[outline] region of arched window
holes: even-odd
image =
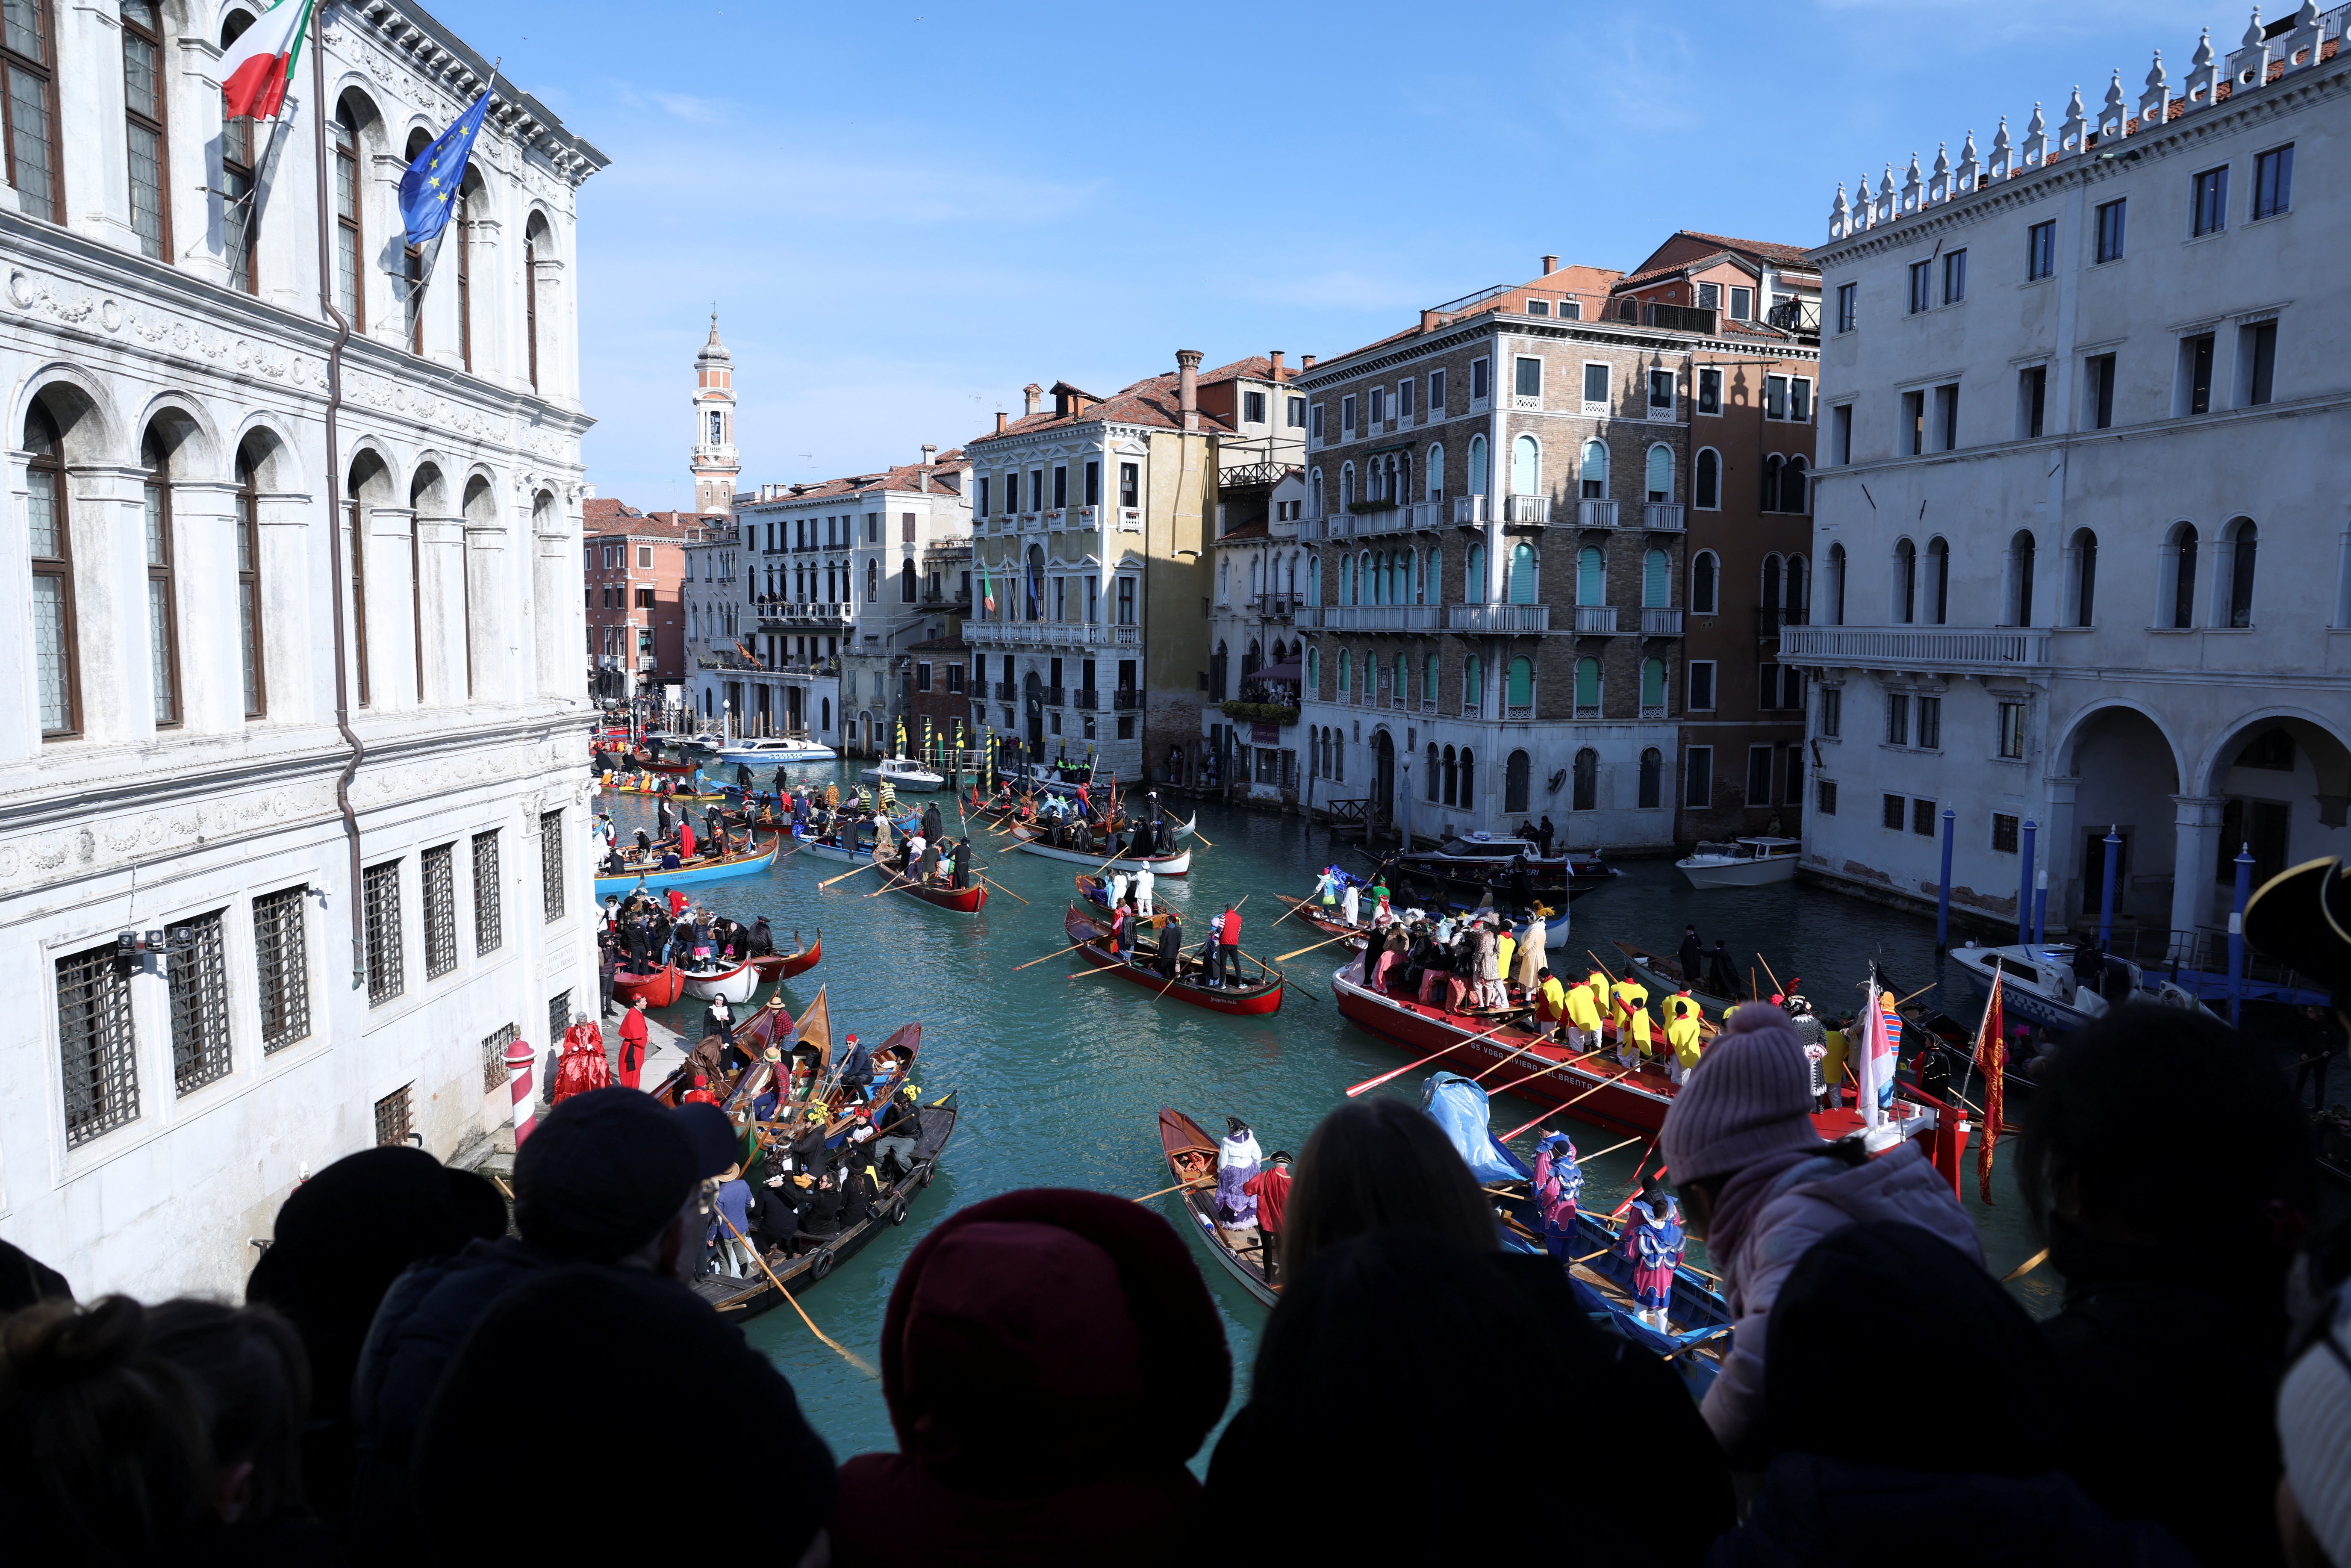
[[[1505,601],[1515,604],[1533,604],[1538,602],[1537,579],[1538,560],[1536,552],[1531,544],[1520,540],[1511,547],[1510,560],[1510,578]]]
[[[1340,592],[1339,602],[1343,605],[1351,605],[1356,602],[1356,576],[1353,558],[1350,556],[1342,556],[1340,565]]]
[[[1661,805],[1662,792],[1662,755],[1657,747],[1647,747],[1643,750],[1639,760],[1638,806],[1643,809],[1656,809]]]
[[[1645,554],[1643,579],[1643,605],[1649,608],[1670,607],[1670,558],[1664,549],[1653,549]]]
[[[2232,520],[2223,530],[2222,540],[2225,547],[2220,562],[2227,579],[2224,595],[2215,595],[2227,606],[2227,627],[2247,628],[2252,625],[2257,528],[2252,519],[2241,517]]]
[[[1512,448],[1511,489],[1514,494],[1532,496],[1540,494],[1540,446],[1531,434],[1520,434],[1514,439]]]
[[[2164,556],[2163,623],[2175,629],[2189,629],[2195,625],[2194,610],[2199,549],[2198,531],[2192,523],[2182,521],[2175,524],[2166,543]]]
[[[1597,546],[1587,546],[1579,552],[1576,603],[1580,605],[1599,605],[1605,602],[1605,561],[1602,551]]]
[[[1465,716],[1476,716],[1483,711],[1482,660],[1473,655],[1465,659],[1463,666],[1462,691],[1462,711]]]
[[[1802,555],[1792,555],[1788,559],[1785,605],[1787,612],[1785,621],[1787,624],[1802,625],[1807,623],[1809,601],[1807,578],[1808,563]]]
[[[1663,444],[1656,444],[1649,448],[1646,459],[1646,500],[1652,503],[1670,503],[1673,499],[1673,455],[1670,448]]]
[[[1476,810],[1475,762],[1474,751],[1465,747],[1460,753],[1460,787],[1458,804],[1464,809]]]
[[[2008,617],[2005,624],[2026,628],[2032,624],[2036,541],[2030,530],[2019,530],[2012,536],[2008,553]]]
[[[1261,596],[1263,592],[1263,561],[1259,559],[1252,558],[1250,564],[1250,596],[1253,600]]]
[[[1352,511],[1354,498],[1354,470],[1353,462],[1343,464],[1341,471],[1339,504],[1341,512]]]
[[[1689,608],[1692,614],[1715,614],[1719,612],[1718,593],[1719,562],[1715,553],[1709,550],[1700,550],[1693,557],[1691,570]]]
[[[915,566],[913,559],[909,559],[902,562],[900,580],[902,603],[915,603],[917,580]]]
[[[1221,604],[1229,602],[1230,560],[1219,559],[1217,569],[1217,601]]]
[[[869,560],[867,567],[865,598],[868,603],[878,602],[878,562]],[[771,585],[769,597],[773,596],[774,590]]]
[[[1928,575],[1927,592],[1928,617],[1933,624],[1947,624],[1950,552],[1948,541],[1939,535],[1928,541],[1927,565]]]
[[[1531,658],[1520,656],[1510,661],[1506,672],[1506,718],[1527,719],[1532,716],[1532,696],[1533,667]]]
[[[1489,488],[1488,466],[1488,446],[1484,435],[1472,436],[1468,449],[1468,492],[1472,495],[1485,495]]]
[[[1781,510],[1782,478],[1785,466],[1785,460],[1781,455],[1774,454],[1764,457],[1761,471],[1760,509],[1765,512],[1776,512]]]
[[[1792,455],[1788,460],[1781,478],[1781,511],[1801,514],[1808,511],[1807,461],[1802,455]]]
[[[1572,809],[1580,812],[1596,810],[1598,755],[1594,748],[1585,747],[1578,749],[1573,761]]]
[[[2085,528],[2075,530],[2068,550],[2067,609],[2071,625],[2085,627],[2095,624],[2097,541],[2094,530]]]
[[[373,119],[363,99],[348,93],[339,105],[332,121],[336,276],[335,302],[356,335],[365,330],[363,289],[364,255],[362,154],[360,131],[363,123]]]
[[[1581,495],[1585,498],[1605,498],[1608,487],[1608,451],[1605,444],[1596,438],[1587,442],[1583,449],[1580,471]]]
[[[1437,700],[1440,663],[1438,655],[1432,653],[1425,656],[1420,699],[1426,708],[1433,710]]]
[[[475,214],[483,209],[485,186],[480,175],[468,167],[449,227],[455,254],[458,345],[462,368],[470,372],[475,369],[472,350],[471,243]]]
[[[1428,601],[1426,575],[1416,549],[1406,549],[1403,557],[1406,587],[1405,602],[1416,604],[1425,603]]]
[[[1591,716],[1596,716],[1601,703],[1602,674],[1599,659],[1585,657],[1577,661],[1574,673],[1574,701],[1579,716],[1584,716],[1588,709]]]
[[[1905,537],[1897,541],[1893,560],[1892,618],[1896,623],[1905,624],[1913,622],[1916,601],[1917,557],[1915,544]]]
[[[1486,554],[1482,544],[1471,544],[1465,554],[1463,598],[1465,603],[1482,603],[1486,601],[1487,585]]]
[[[266,145],[266,134],[256,136],[253,119],[226,117],[225,93],[221,142],[225,225],[224,256],[231,287],[249,294],[257,294],[257,270],[255,265],[261,204],[255,195],[256,166]],[[52,178],[45,167],[37,177],[30,160],[19,153],[8,160],[24,209],[38,215],[55,201],[54,220],[61,224],[67,220],[62,181]],[[50,91],[49,85],[11,62],[9,73],[20,91],[28,89],[36,105]],[[223,47],[236,40],[255,19],[252,14],[241,11],[230,16],[222,26]],[[28,133],[21,108],[14,117],[16,137],[28,139],[44,152],[54,152],[54,145],[37,131]]]
[[[1436,803],[1439,800],[1440,768],[1438,748],[1435,741],[1426,744],[1424,759],[1426,799],[1429,803]]]
[[[403,245],[402,254],[402,301],[405,317],[405,333],[410,352],[420,355],[424,352],[424,308],[427,276],[426,259],[422,249],[414,245]],[[433,143],[433,134],[420,126],[410,132],[405,159],[411,166]]]
[[[1426,464],[1426,498],[1433,503],[1443,499],[1444,481],[1444,449],[1441,444],[1433,444],[1427,450]]]
[[[1407,660],[1405,654],[1399,653],[1394,657],[1391,693],[1393,700],[1399,707],[1407,701],[1409,693],[1407,675]]]
[[[1713,448],[1704,448],[1697,454],[1692,502],[1698,509],[1719,509],[1720,505],[1720,456]]]
[[[1306,598],[1308,603],[1319,605],[1322,601],[1322,581],[1321,557],[1315,556],[1308,559],[1308,589]]]
[[[1529,753],[1522,749],[1515,749],[1509,754],[1505,766],[1505,796],[1503,809],[1506,813],[1522,813],[1530,810],[1531,762]]]
[[[1307,511],[1310,518],[1321,518],[1324,514],[1323,500],[1324,489],[1322,471],[1318,465],[1310,472],[1309,478]]]
[[[1306,692],[1319,698],[1321,694],[1319,650],[1310,647],[1304,650],[1303,657],[1304,688]]]
[[[72,562],[71,497],[62,461],[62,442],[58,427],[47,408],[36,402],[26,419],[25,445],[30,455],[27,468],[28,512],[32,581],[35,667],[42,732],[45,739],[76,735],[81,728]]]
[[[243,691],[246,718],[264,717],[266,710],[266,666],[260,578],[260,538],[258,532],[258,489],[256,455],[250,442],[238,452],[235,473],[237,486],[233,523],[235,539]]]
[[[543,215],[534,213],[527,225],[524,242],[525,320],[528,383],[535,392],[540,389],[541,365],[538,308],[538,274],[541,255],[550,250],[551,233]]]
[[[1769,552],[1763,558],[1761,567],[1761,604],[1770,610],[1779,610],[1782,601],[1782,561],[1777,552]]]
[[[172,517],[168,455],[162,432],[152,424],[142,443],[141,465],[148,470],[142,487],[151,675],[153,722],[158,728],[177,725],[181,720]]]
[[[1827,624],[1844,625],[1847,558],[1844,548],[1840,542],[1831,546],[1829,559],[1829,590],[1830,599]]]
[[[1459,768],[1458,758],[1453,747],[1448,746],[1443,748],[1442,760],[1443,780],[1441,803],[1450,806],[1458,803],[1458,789]]]
[[[1358,556],[1358,569],[1364,603],[1383,603],[1382,588],[1377,570],[1375,558],[1367,550]]]
[[[1350,691],[1352,666],[1351,651],[1343,648],[1338,654],[1336,688],[1341,701],[1346,701]]]
[[[1664,716],[1663,710],[1667,702],[1666,690],[1667,670],[1663,660],[1652,657],[1644,660],[1641,668],[1641,702],[1644,717]]]

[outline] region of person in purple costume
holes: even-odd
[[[1583,1177],[1573,1142],[1565,1134],[1552,1133],[1541,1141],[1533,1171],[1532,1190],[1542,1220],[1544,1245],[1552,1256],[1565,1263],[1574,1255],[1571,1252]]]

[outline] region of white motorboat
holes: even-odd
[[[755,967],[747,960],[734,965],[722,964],[709,968],[683,967],[685,992],[690,996],[705,1001],[722,999],[734,1006],[747,1001],[758,989],[758,978]]]
[[[2135,1001],[2193,1009],[2202,1006],[2190,991],[2165,978],[2153,983],[2141,967],[2110,954],[2096,956],[2094,967],[2089,961],[2092,951],[2072,945],[2050,944],[1980,947],[1971,942],[1948,955],[1960,966],[1970,988],[1988,998],[1995,974],[2001,977],[2003,1011],[2007,1018],[2060,1034],[2081,1029],[2116,1006]]]
[[[946,781],[944,777],[913,758],[892,756],[882,760],[878,766],[862,769],[860,776],[866,782],[878,785],[885,782],[900,792],[935,792],[945,787]]]
[[[722,762],[752,766],[838,762],[836,750],[803,738],[778,737],[739,738],[721,746],[716,753]]]
[[[1729,843],[1700,841],[1695,853],[1675,863],[1693,886],[1699,889],[1756,886],[1792,880],[1798,862],[1801,841],[1793,839],[1760,837],[1741,838]]]

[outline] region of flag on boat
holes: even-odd
[[[1874,975],[1867,990],[1862,1059],[1858,1068],[1859,1090],[1865,1126],[1877,1126],[1883,1120],[1880,1099],[1895,1079],[1901,1024],[1889,998],[1877,987]]]
[[[489,104],[489,95],[486,91],[412,162],[399,183],[400,205],[409,245],[421,249],[439,237],[447,224],[465,174],[471,150],[482,127]]]
[[[1994,1150],[2004,1113],[2004,1058],[2006,1042],[2001,986],[2004,976],[1996,971],[1993,986],[1981,1019],[1974,1047],[1974,1061],[1985,1077],[1985,1089],[1977,1142],[1977,1166],[1981,1202],[1991,1206]]]
[[[220,62],[224,119],[270,119],[281,112],[292,68],[297,61],[316,0],[277,0],[225,48]]]

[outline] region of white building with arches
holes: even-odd
[[[503,78],[437,257],[404,246],[396,187],[408,159],[490,85],[488,62],[423,13],[381,0],[323,4],[280,127],[222,123],[219,55],[260,7],[250,0],[11,0],[0,217],[0,392],[7,423],[5,617],[20,628],[0,697],[0,947],[28,989],[0,1099],[0,1234],[64,1271],[78,1291],[237,1291],[282,1199],[308,1173],[370,1144],[413,1141],[445,1157],[502,1115],[507,1040],[546,1048],[550,1030],[595,1001],[581,643],[580,409],[572,270],[576,189],[605,159]]]
[[[2334,455],[2351,437],[2351,372],[2334,343],[2338,274],[2318,264],[2351,221],[2351,187],[2338,154],[2351,125],[2351,57],[2338,53],[2346,12],[2307,5],[2218,53],[2208,35],[2176,83],[2158,56],[2142,90],[2126,96],[2118,73],[2095,113],[2075,94],[2053,134],[2037,105],[2021,140],[2001,121],[1987,160],[1974,143],[1835,202],[1821,262],[1825,297],[1814,624],[1783,632],[1782,661],[1811,668],[1814,801],[1805,819],[1805,864],[1813,875],[1905,900],[1937,897],[1943,812],[1955,811],[1954,906],[2011,921],[2026,883],[2024,825],[2032,823],[2052,926],[2096,922],[2109,828],[2120,837],[2119,904],[2143,950],[2212,951],[2229,919],[2234,856],[2249,845],[2257,877],[2351,844],[2351,497]]]

